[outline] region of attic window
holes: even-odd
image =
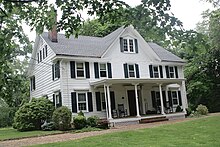
[[[138,48],[137,39],[131,38],[132,37],[128,37],[122,38],[121,36],[120,40],[120,44],[121,52],[130,53],[138,53]]]

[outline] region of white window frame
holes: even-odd
[[[75,65],[76,78],[81,78],[85,78],[86,74],[85,67],[85,62],[76,62]],[[78,77],[77,72],[78,71],[77,66],[78,63],[82,63],[83,65],[83,69],[78,69],[81,71],[83,70],[84,74],[83,77],[79,76],[81,77]]]
[[[179,104],[179,102],[178,91],[174,91],[176,90],[172,91],[171,90],[171,94],[173,106],[178,106]],[[176,94],[176,98],[173,97],[173,92],[177,93]],[[174,99],[178,100],[177,101],[177,104],[174,104]]]
[[[107,78],[108,76],[108,74],[107,63],[99,63],[99,70],[100,78]],[[101,71],[106,71],[106,77],[102,77],[101,75]],[[101,64],[105,64],[106,70],[101,70]]]
[[[58,63],[57,62],[52,65],[54,65],[53,68],[53,75],[54,73],[53,77],[54,75],[54,80],[60,79],[58,77],[58,75],[56,75],[56,66]],[[60,72],[59,70],[58,72]],[[59,64],[59,66],[60,66],[60,65]],[[58,70],[58,69],[57,68],[57,70]]]
[[[127,64],[128,73],[128,77],[131,78],[136,78],[136,69],[135,64]],[[134,77],[131,77],[130,74],[129,65],[132,65],[134,68]]]
[[[60,100],[59,102],[60,97],[59,92],[54,92],[55,100],[54,105],[55,103],[55,108],[57,108],[57,104],[60,104]]]
[[[78,92],[76,93],[77,95],[77,112],[81,112],[80,111],[84,112],[88,112],[88,101],[87,92]],[[79,110],[79,94],[85,94],[86,100],[85,102],[81,102],[81,103],[85,103],[86,105],[86,110]]]
[[[153,77],[156,78],[161,78],[160,74],[160,70],[159,66],[152,66],[153,70]],[[154,69],[156,67],[158,71],[158,77],[155,77],[155,73],[156,73]]]
[[[106,105],[105,94],[104,92],[99,93],[101,94],[101,107],[102,111],[106,111]],[[105,105],[102,104],[105,103]],[[105,108],[105,109],[103,108],[104,106]]]
[[[171,78],[175,78],[176,77],[175,73],[175,69],[174,66],[168,66],[169,74],[170,79]],[[171,72],[170,68],[173,68],[173,72]],[[171,77],[171,74],[173,74],[173,77]]]
[[[125,37],[124,39],[123,37],[123,49],[125,53],[135,53],[135,42],[134,41],[135,39],[129,37]],[[125,45],[124,40],[127,40],[127,44],[126,47],[127,45],[127,50],[125,50]],[[132,41],[132,43],[133,51],[131,51],[130,45],[130,41]]]
[[[35,76],[31,76],[33,77],[30,77],[30,87],[31,85],[30,89],[31,91],[35,91],[36,89],[36,81]],[[33,81],[35,78],[35,84]],[[32,88],[35,87],[35,89]]]

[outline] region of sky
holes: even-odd
[[[204,2],[200,0],[170,0],[171,2],[171,11],[174,15],[176,17],[181,21],[183,22],[183,27],[187,30],[191,29],[195,29],[197,23],[202,20],[202,18],[201,13],[206,10],[209,9],[213,9],[211,4],[209,3]],[[29,37],[31,41],[34,41],[35,37],[35,32],[33,31],[31,32],[28,26],[25,25],[25,32]],[[131,6],[135,6],[141,3],[141,0],[122,0],[124,1]]]

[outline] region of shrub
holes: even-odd
[[[73,118],[74,125],[76,129],[81,129],[85,127],[86,127],[87,123],[86,118],[87,117],[80,115],[77,116]]]
[[[208,108],[205,106],[201,104],[197,106],[199,107],[196,108],[196,111],[199,113],[197,114],[203,115],[207,115],[208,113]]]
[[[30,103],[26,103],[18,109],[18,110],[15,114],[14,122],[13,127],[18,130],[20,131],[39,130],[41,129],[41,124],[47,120],[50,120],[53,112],[54,111],[54,107],[51,101],[45,98],[37,98],[36,100],[34,97]]]
[[[180,106],[179,104],[176,109],[176,112],[182,112],[183,111]]]
[[[103,129],[108,129],[109,127],[109,121],[107,120],[99,120],[98,123],[97,127]]]
[[[98,123],[99,118],[96,116],[90,116],[92,117],[88,117],[87,120],[87,125],[92,127],[96,127]]]
[[[55,124],[55,128],[61,130],[66,130],[70,129],[71,125],[71,122],[72,114],[68,107],[64,106],[57,108],[53,113],[53,115],[52,119]]]
[[[54,122],[49,122],[48,124],[45,120],[45,123],[41,126],[42,130],[46,131],[50,131],[55,129],[55,125]]]
[[[84,114],[81,110],[78,114],[78,116],[84,116]]]
[[[186,108],[186,114],[187,112],[186,116],[190,116],[192,112],[191,108]]]

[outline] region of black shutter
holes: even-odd
[[[33,90],[35,90],[35,76],[33,76]]]
[[[85,66],[86,74],[86,78],[90,78],[90,71],[89,66],[89,62],[85,62]]]
[[[155,91],[151,91],[152,104],[154,108],[156,108],[156,104]]]
[[[47,49],[47,45],[45,45],[45,52],[47,58],[48,53]]]
[[[161,65],[159,65],[160,74],[160,78],[163,78],[163,70]]]
[[[101,101],[100,92],[96,92],[95,95],[96,93],[96,101],[97,111],[101,111]]]
[[[54,80],[54,63],[52,66],[52,80]]]
[[[138,64],[135,64],[136,74],[136,78],[140,78],[139,72],[139,68]]]
[[[123,42],[123,38],[121,36],[120,39],[120,48],[121,52],[124,52]]]
[[[150,65],[149,66],[150,78],[153,78],[153,67],[154,66]]]
[[[125,78],[128,78],[128,68],[126,62],[124,65],[124,72]]]
[[[59,93],[59,107],[63,106],[62,105],[62,96],[60,91]]]
[[[71,78],[75,78],[76,77],[75,72],[75,61],[70,61],[70,66]]]
[[[175,67],[175,73],[177,79],[178,77],[178,70],[176,65]]]
[[[138,43],[136,38],[135,41],[135,52],[138,53]]]
[[[167,108],[166,101],[166,92],[164,91],[162,91],[163,100],[163,104],[165,108]]]
[[[38,64],[40,62],[39,59],[39,53],[37,53],[37,58]]]
[[[88,100],[88,108],[89,112],[92,112],[93,111],[93,107],[92,96],[92,92],[87,92]]]
[[[110,94],[110,98],[111,106],[111,110],[114,110],[115,108],[115,96],[114,91],[111,91]]]
[[[182,105],[182,100],[181,95],[181,91],[178,91],[179,104],[181,107]]]
[[[43,59],[45,59],[45,49],[43,47]]]
[[[55,107],[55,94],[53,94],[53,104]]]
[[[111,63],[107,63],[108,73],[108,78],[112,78],[112,74]]]
[[[71,92],[71,96],[72,106],[72,111],[73,113],[77,113],[77,103],[76,96],[76,92]]]
[[[171,91],[168,91],[169,106],[172,107],[173,107],[172,98]]]
[[[60,77],[60,61],[57,61],[57,75],[59,79]]]
[[[32,86],[33,84],[33,80],[31,76],[30,81],[30,90],[32,91],[33,90]]]
[[[42,51],[40,49],[40,63],[42,60]]]
[[[98,63],[96,62],[94,62],[94,68],[95,74],[95,78],[99,78],[99,70]]]
[[[167,78],[170,78],[169,73],[169,67],[167,66],[165,66],[166,74]]]

